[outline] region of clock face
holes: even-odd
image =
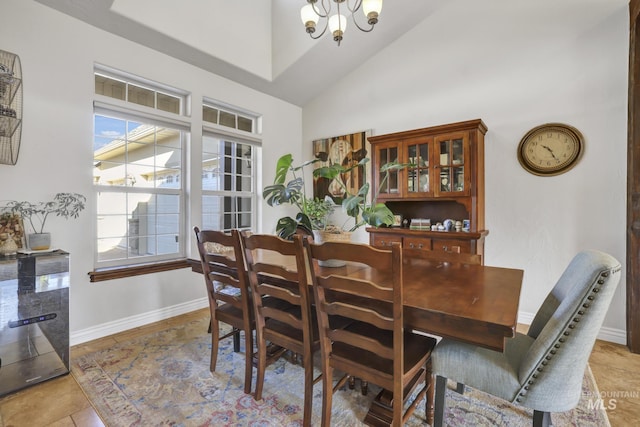
[[[562,124],[546,124],[530,130],[521,141],[518,150],[518,158],[522,166],[528,171],[536,175],[547,176],[555,175],[566,172],[574,166],[582,153],[582,135],[573,127]]]

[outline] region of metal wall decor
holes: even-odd
[[[15,165],[17,162],[21,139],[23,102],[22,93],[23,88],[22,83],[22,71],[19,57],[15,54],[6,51],[0,50],[0,164]]]

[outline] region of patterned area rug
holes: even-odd
[[[72,372],[107,426],[302,426],[303,369],[282,359],[270,366],[265,375],[263,399],[257,402],[243,392],[244,354],[232,352],[232,338],[222,341],[216,373],[209,372],[210,337],[207,333],[207,319],[201,319],[178,327],[117,344],[111,348],[72,359]],[[463,396],[452,390],[447,391],[446,423],[450,426],[531,426],[532,412],[468,388]],[[359,426],[379,389],[371,385],[367,397],[361,394],[359,388],[340,390],[333,396],[332,426]],[[604,410],[589,408],[588,396],[596,395],[597,388],[589,368],[585,375],[582,400],[575,410],[560,414],[552,414],[553,426],[610,426]],[[320,425],[322,386],[320,381],[314,387],[313,426]],[[409,426],[426,425],[423,402],[409,421]]]

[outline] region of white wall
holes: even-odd
[[[206,304],[203,278],[187,269],[90,284],[87,273],[93,269],[93,248],[95,200],[92,191],[93,63],[100,63],[192,92],[194,127],[200,127],[201,121],[199,104],[204,95],[263,114],[263,159],[265,166],[265,181],[273,180],[276,159],[287,151],[299,156],[301,131],[301,112],[300,108],[226,80],[159,53],[92,27],[33,1],[3,0],[0,7],[3,23],[0,27],[0,48],[17,54],[21,57],[24,80],[24,106],[22,143],[18,162],[16,166],[0,165],[0,180],[3,184],[0,200],[47,200],[58,192],[78,192],[88,196],[88,207],[77,220],[65,221],[53,217],[47,227],[53,234],[53,245],[71,253],[71,306],[70,313],[72,343],[95,337],[91,332],[99,329],[105,333],[153,320],[164,311],[171,313],[192,308],[193,301]],[[271,208],[264,211],[265,231],[270,231],[281,213]],[[199,202],[197,192],[194,196],[193,224],[197,226]],[[201,141],[194,137],[190,148],[199,153]],[[191,178],[199,181],[201,172],[195,171]]]
[[[177,2],[173,0],[114,0],[111,10],[150,28],[159,28],[162,32],[175,39],[208,53],[268,80],[272,78],[271,53],[271,2],[256,2],[252,0],[235,0],[231,2],[226,0],[181,0]],[[228,17],[241,17],[241,23]],[[187,22],[187,25],[176,24],[176,22]],[[194,14],[194,9],[200,13]]]
[[[375,135],[477,118],[483,119],[489,128],[486,138],[486,226],[489,231],[485,248],[486,264],[524,269],[525,275],[520,304],[522,322],[529,320],[574,254],[582,249],[591,248],[609,252],[624,264],[625,254],[627,80],[628,56],[628,5],[626,0],[577,2],[573,0],[526,2],[452,0],[415,28],[303,108],[303,137],[306,158],[311,158],[311,140],[372,128]],[[585,136],[585,153],[579,164],[568,173],[555,177],[538,177],[525,172],[518,163],[516,152],[521,137],[532,127],[549,122],[562,122],[575,126]],[[608,339],[625,342],[625,287],[624,274],[605,322]],[[329,68],[318,72],[336,72]]]

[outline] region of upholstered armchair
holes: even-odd
[[[441,426],[443,422],[446,384],[449,379],[488,393],[508,401],[534,410],[533,426],[550,425],[550,412],[563,412],[574,408],[580,399],[582,382],[588,359],[620,278],[621,270],[620,263],[608,254],[596,251],[584,251],[575,256],[543,303],[536,315],[526,335],[518,333],[514,338],[507,340],[505,349],[502,353],[446,339],[441,340],[432,354],[433,373],[436,377],[435,415],[434,426]]]

